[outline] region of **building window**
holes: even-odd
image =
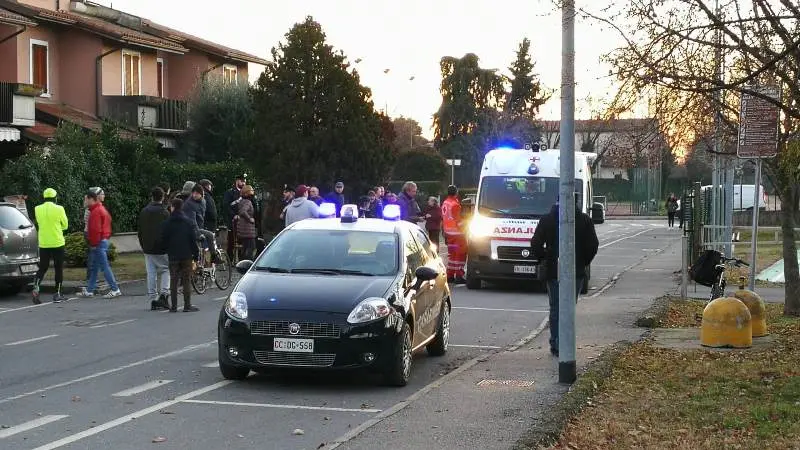
[[[164,97],[164,91],[163,87],[164,83],[164,62],[162,58],[157,58],[156,67],[157,65],[157,87],[158,97]]]
[[[48,42],[31,39],[30,44],[30,83],[43,89],[43,96],[49,96],[50,92],[49,85],[49,47]]]
[[[122,95],[141,95],[141,55],[137,52],[123,50],[122,57]]]
[[[238,84],[238,71],[236,66],[225,64],[227,65],[223,65],[223,82],[231,84]]]

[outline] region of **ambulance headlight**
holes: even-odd
[[[471,237],[477,237],[475,238],[490,236],[493,232],[493,225],[491,219],[481,216],[476,213],[471,220],[469,224],[469,233]]]
[[[336,204],[332,203],[325,202],[320,204],[319,209],[319,218],[328,218],[336,216]]]
[[[383,207],[383,219],[393,221],[399,220],[401,215],[400,206],[396,204],[390,204]]]

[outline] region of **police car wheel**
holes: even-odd
[[[384,376],[386,383],[392,386],[402,387],[407,385],[410,378],[411,367],[412,363],[412,335],[410,327],[408,323],[404,322],[401,330],[397,337],[393,351],[392,357],[387,366]]]
[[[434,339],[426,348],[428,352],[431,356],[443,356],[447,351],[449,343],[450,329],[450,308],[449,301],[445,301],[440,316],[439,325]]]

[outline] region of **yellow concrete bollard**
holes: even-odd
[[[743,289],[740,289],[733,294],[734,297],[742,301],[748,308],[751,314],[752,332],[752,337],[762,337],[769,334],[767,330],[765,304],[763,300],[759,295],[752,291]]]
[[[748,348],[752,346],[752,321],[750,310],[741,300],[731,297],[726,297],[712,300],[704,309],[700,333],[701,345],[708,347],[721,347]]]

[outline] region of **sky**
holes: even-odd
[[[433,137],[432,117],[441,102],[439,87],[441,80],[439,61],[444,56],[460,57],[467,53],[478,54],[483,68],[495,68],[507,73],[519,42],[526,37],[532,41],[533,59],[543,85],[551,89],[559,89],[561,76],[561,15],[550,0],[457,1],[449,0],[335,0],[276,1],[272,0],[227,0],[223,3],[206,0],[96,0],[94,1],[263,58],[271,59],[270,49],[278,44],[293,25],[310,15],[321,24],[330,44],[345,53],[351,62],[361,58],[361,63],[355,64],[363,84],[371,88],[376,108],[386,110],[391,117],[411,117],[419,122],[426,137]],[[613,81],[608,77],[609,69],[598,59],[622,43],[613,33],[579,18],[576,27],[576,115],[587,119],[594,107],[583,101],[589,97],[601,100],[612,95]],[[545,119],[558,119],[560,112],[560,95],[558,91],[539,113]],[[250,64],[250,80],[255,80],[264,67]],[[589,5],[598,0],[577,0],[578,7]]]

